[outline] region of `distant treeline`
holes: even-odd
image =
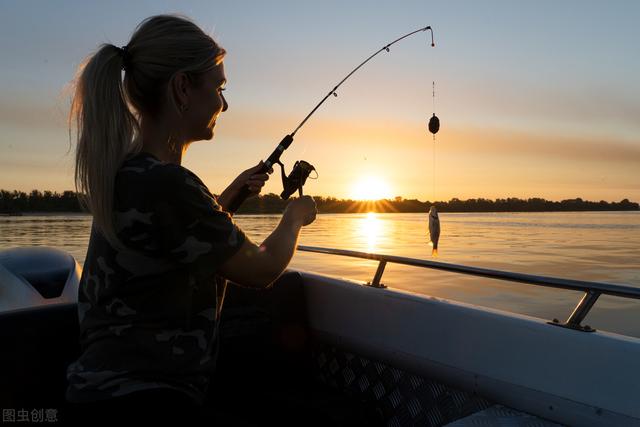
[[[65,191],[62,193],[47,191],[42,192],[37,190],[33,190],[28,194],[24,192],[0,190],[0,213],[14,213],[31,212],[35,211],[40,212],[82,212],[75,191]]]
[[[625,199],[619,202],[587,201],[580,198],[557,201],[550,201],[540,198],[531,198],[527,199],[511,198],[491,200],[482,198],[463,200],[455,198],[448,201],[424,202],[414,199],[405,199],[401,197],[376,201],[359,201],[329,197],[314,196],[319,212],[324,213],[390,212],[426,212],[434,203],[440,212],[530,212],[553,211],[597,211],[640,210],[639,204]],[[0,190],[0,213],[18,214],[25,212],[82,212],[75,192],[71,191],[58,192],[32,190],[29,194],[23,192]],[[239,214],[281,213],[289,201],[281,200],[278,195],[271,193],[248,199],[239,210]]]

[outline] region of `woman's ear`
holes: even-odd
[[[185,106],[189,104],[189,94],[190,84],[189,80],[187,76],[184,72],[177,72],[170,81],[169,86],[173,99],[174,99],[176,108],[180,111],[180,106]]]

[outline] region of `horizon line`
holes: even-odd
[[[391,198],[369,199],[339,198],[335,196],[317,195],[310,195],[314,198],[321,198],[325,199],[329,198],[336,199],[336,201],[353,202],[367,202],[371,203],[378,202],[393,202],[400,198],[400,201],[417,201],[423,203],[446,203],[456,200],[461,202],[465,202],[471,200],[476,200],[493,201],[515,199],[524,201],[537,200],[552,202],[575,201],[598,203],[602,202],[611,203],[620,203],[626,201],[630,203],[638,203],[625,197],[619,200],[590,200],[577,197],[559,200],[546,199],[546,198],[537,196],[524,198],[511,196],[507,197],[488,198],[484,197],[475,197],[463,199],[456,197],[452,197],[448,200],[434,200],[436,201],[426,200],[423,201],[416,198],[406,198],[403,196],[395,196]],[[0,187],[0,192],[16,193],[23,193],[29,196],[34,190],[43,193],[48,192],[61,195],[67,192],[77,193],[73,190],[64,190],[60,192],[57,191],[33,189],[29,192],[20,190],[7,190]],[[257,194],[258,197],[272,196],[281,197],[276,193]],[[217,196],[219,194],[211,193]]]

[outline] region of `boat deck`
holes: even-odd
[[[562,425],[550,421],[500,405],[494,405],[486,409],[478,412],[445,425],[445,427],[475,427],[482,426],[505,427],[557,427]]]

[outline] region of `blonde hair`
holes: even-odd
[[[188,18],[180,15],[158,15],[147,18],[137,26],[125,51],[111,44],[102,44],[97,51],[86,58],[78,68],[72,87],[73,94],[69,118],[70,137],[72,124],[76,125],[75,184],[81,206],[92,214],[94,225],[114,247],[122,248],[115,225],[114,204],[114,190],[117,171],[127,157],[140,152],[142,145],[140,138],[140,121],[143,113],[154,118],[158,117],[167,99],[178,109],[172,90],[166,90],[177,72],[184,72],[199,85],[200,75],[212,69],[222,61],[225,51],[215,41]]]

